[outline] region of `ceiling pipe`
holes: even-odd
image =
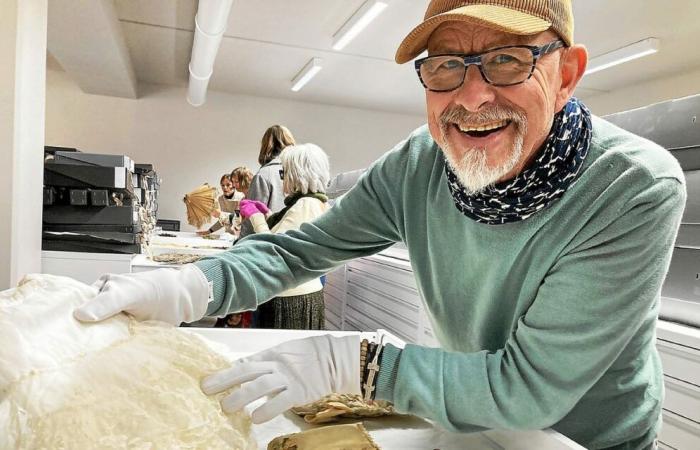
[[[226,27],[233,0],[199,0],[198,9],[195,19],[195,28],[191,59],[189,65],[189,82],[187,100],[192,106],[201,106],[206,100],[206,93],[213,70],[214,64]]]

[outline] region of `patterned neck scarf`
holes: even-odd
[[[449,188],[456,207],[466,216],[478,222],[488,224],[502,224],[521,221],[544,209],[562,196],[578,175],[589,149],[592,129],[590,112],[578,99],[572,98],[560,112],[555,115],[551,131],[539,155],[533,164],[513,179],[487,187],[480,193],[473,195],[467,195],[451,168],[446,163],[445,168]]]

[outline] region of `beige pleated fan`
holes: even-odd
[[[188,223],[196,228],[200,228],[211,221],[211,212],[216,208],[217,189],[206,183],[184,196],[183,200],[186,205],[187,211]]]

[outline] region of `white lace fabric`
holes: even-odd
[[[0,448],[7,449],[208,449],[252,449],[257,447],[250,436],[250,419],[242,413],[224,414],[218,402],[226,393],[208,397],[200,390],[200,379],[231,364],[225,358],[209,349],[198,337],[159,322],[138,322],[122,314],[97,324],[82,324],[72,317],[73,308],[96,295],[96,289],[68,278],[45,275],[31,275],[22,280],[17,288],[0,292]]]

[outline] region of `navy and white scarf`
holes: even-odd
[[[544,209],[562,196],[578,175],[589,149],[592,130],[590,111],[578,99],[572,98],[560,112],[555,115],[551,131],[540,154],[532,165],[513,179],[487,187],[480,194],[468,195],[447,163],[445,167],[448,183],[455,205],[464,215],[480,223],[493,224],[502,224],[521,221]]]

